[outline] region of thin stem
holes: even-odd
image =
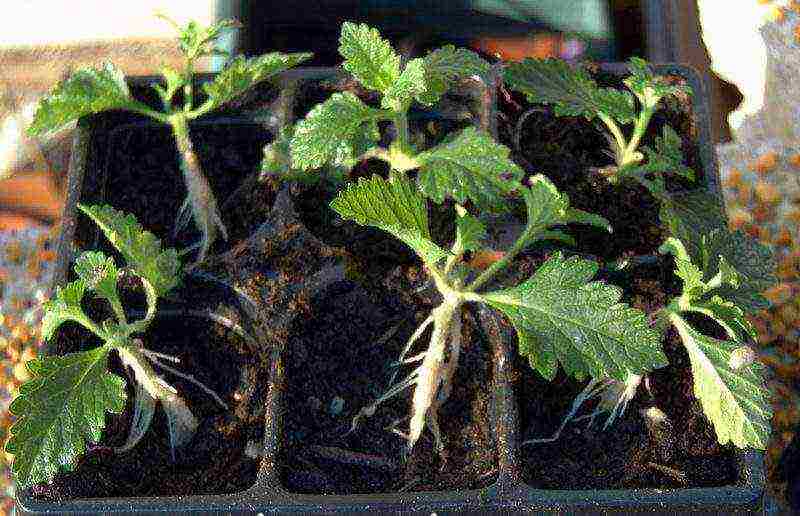
[[[404,150],[408,148],[409,137],[409,133],[407,113],[404,111],[395,112],[395,115],[393,119],[397,135],[396,136],[396,141],[400,149]]]
[[[617,165],[621,167],[622,165],[621,161],[625,158],[619,154],[624,154],[627,148],[627,142],[620,128],[613,119],[603,113],[598,113],[598,116],[608,128],[617,143],[618,148],[616,153],[617,155]]]
[[[526,246],[530,241],[529,236],[539,229],[537,226],[527,228],[517,240],[509,251],[499,260],[493,263],[470,284],[465,290],[465,292],[474,292],[489,281],[499,272],[505,269],[513,260]]]
[[[183,111],[187,113],[192,111],[193,103],[193,86],[192,82],[193,70],[193,65],[194,57],[188,57],[187,60],[185,72],[184,93],[184,100]]]
[[[650,120],[655,110],[652,108],[645,107],[642,111],[637,119],[631,140],[624,149],[623,162],[619,166],[624,166],[635,161],[634,156],[640,142],[645,133]]]

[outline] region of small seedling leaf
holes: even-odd
[[[84,453],[86,441],[99,442],[105,423],[105,412],[120,413],[125,409],[125,380],[107,371],[108,347],[99,347],[93,350],[61,356],[49,356],[31,361],[26,365],[34,377],[20,387],[20,393],[10,406],[10,412],[19,418],[10,429],[10,437],[5,447],[6,452],[14,455],[12,470],[20,487],[24,488],[33,484],[51,481],[60,467],[73,468],[77,457]]]
[[[456,240],[453,247],[455,255],[461,254],[466,251],[477,251],[482,249],[482,241],[486,235],[486,227],[479,219],[465,212],[457,213],[456,224]]]
[[[533,59],[527,58],[521,62],[510,64],[505,71],[505,82],[513,89],[525,94],[529,102],[552,105],[557,116],[582,116],[589,120],[594,119],[600,112],[621,123],[629,123],[637,117],[634,100],[630,93],[609,88],[600,88],[583,67],[574,67],[562,60],[553,58],[543,59]]]
[[[55,331],[63,323],[69,321],[74,321],[78,322],[85,317],[84,313],[81,307],[81,302],[87,290],[86,283],[81,278],[72,282],[68,283],[63,287],[57,287],[53,296],[43,304],[43,315],[41,327],[42,338],[46,341],[50,339]]]
[[[83,281],[86,286],[87,290],[93,290],[101,297],[111,302],[118,301],[117,284],[119,273],[113,259],[98,251],[85,251],[76,259],[75,266],[75,271],[79,278]]]
[[[477,54],[469,50],[448,45],[433,51],[426,55],[424,59],[425,79],[426,90],[416,95],[417,102],[430,106],[434,104],[457,82],[467,77],[476,76],[488,84],[491,71],[491,65]]]
[[[204,84],[203,88],[212,104],[211,109],[215,109],[235,98],[256,84],[270,78],[311,58],[313,54],[307,53],[297,53],[287,54],[275,52],[256,57],[246,58],[240,55],[231,61],[215,78],[212,82]]]
[[[424,62],[422,58],[417,58],[409,61],[399,77],[386,91],[382,99],[382,107],[396,111],[406,111],[414,98],[424,94],[426,90]]]
[[[339,52],[345,59],[343,67],[355,77],[366,88],[385,93],[398,79],[400,75],[400,57],[396,53],[388,40],[382,38],[378,30],[367,25],[345,22],[342,26],[341,36],[339,43]]]
[[[732,341],[722,341],[701,334],[677,314],[672,314],[671,319],[679,331],[690,359],[694,381],[694,392],[706,415],[713,424],[719,442],[724,445],[730,442],[741,448],[751,447],[765,450],[769,439],[772,411],[769,392],[765,387],[765,367],[756,360],[746,364],[737,358],[742,345]]]
[[[290,145],[291,161],[294,168],[305,170],[317,168],[342,155],[343,144],[355,148],[360,141],[377,141],[375,121],[383,112],[368,106],[351,92],[333,94],[329,99],[313,108],[304,119],[297,124]]]
[[[125,109],[145,113],[152,112],[150,108],[132,98],[123,73],[112,64],[108,63],[99,68],[82,68],[61,82],[46,96],[39,103],[28,131],[29,136],[39,136],[61,129],[69,123],[88,115],[115,109]]]
[[[418,178],[420,190],[428,197],[439,204],[449,197],[462,204],[471,199],[479,208],[497,212],[506,211],[510,208],[505,196],[520,187],[520,181],[524,174],[521,168],[509,158],[510,150],[492,139],[490,135],[473,127],[465,129],[450,140],[419,155],[416,160],[421,164]]]
[[[448,254],[432,241],[428,224],[428,216],[425,201],[411,182],[401,175],[394,175],[390,182],[374,174],[371,178],[361,178],[355,183],[351,183],[331,202],[331,207],[342,217],[362,225],[373,226],[388,232],[411,247],[426,263],[434,264]]]
[[[588,375],[594,378],[610,377],[623,382],[630,373],[642,374],[667,364],[667,360],[660,347],[660,335],[649,326],[646,314],[619,302],[622,292],[616,287],[599,282],[591,282],[598,269],[597,263],[576,257],[564,258],[557,252],[543,264],[530,279],[513,288],[481,295],[484,300],[507,316],[517,331],[520,352],[543,377],[553,380],[560,362],[568,375],[579,376]]]
[[[152,233],[143,229],[132,214],[124,213],[106,205],[95,205],[89,206],[79,205],[79,209],[93,220],[101,229],[111,243],[120,253],[128,266],[132,267],[137,274],[149,281],[158,296],[163,296],[177,285],[180,278],[180,269],[181,265],[176,250],[171,248],[164,249],[160,240]]]

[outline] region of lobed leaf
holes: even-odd
[[[646,163],[623,167],[618,173],[620,177],[632,176],[641,181],[643,175],[651,173],[656,174],[674,174],[689,180],[695,180],[695,174],[693,170],[683,164],[684,159],[681,149],[681,137],[670,127],[665,125],[662,130],[662,135],[655,139],[654,148],[647,146],[641,148],[646,156]],[[659,186],[657,194],[665,191],[663,184],[663,177],[658,175],[657,180]],[[641,182],[647,186],[647,182]]]
[[[125,109],[147,114],[153,112],[148,106],[132,98],[123,73],[112,64],[108,63],[99,68],[82,68],[60,83],[45,97],[39,103],[28,131],[29,136],[37,136],[61,129],[69,123],[88,115],[115,109]]]
[[[318,168],[332,160],[340,158],[343,153],[348,153],[350,149],[359,146],[355,142],[367,141],[376,142],[379,136],[375,122],[382,115],[382,111],[369,107],[351,92],[333,94],[329,99],[313,108],[304,119],[297,124],[290,143],[290,150],[292,167],[303,170]]]
[[[400,59],[388,41],[382,38],[378,30],[367,25],[345,22],[342,27],[339,45],[339,52],[345,59],[343,67],[355,77],[366,88],[385,93],[398,79],[400,75]]]
[[[361,178],[355,183],[350,183],[331,203],[331,207],[342,217],[362,225],[373,226],[388,232],[409,246],[428,264],[434,264],[448,254],[432,241],[428,224],[428,216],[425,201],[411,182],[401,175],[393,175],[391,181],[387,181],[374,174],[370,179]]]
[[[566,259],[558,252],[543,264],[530,279],[513,288],[481,295],[483,299],[508,317],[517,331],[520,354],[527,357],[532,367],[549,380],[554,379],[559,362],[568,374],[578,377],[588,375],[594,378],[610,377],[622,381],[630,374],[643,374],[668,363],[660,347],[660,334],[649,327],[646,314],[619,302],[622,292],[616,287],[599,282],[590,282],[598,270],[597,263],[575,257]]]
[[[632,57],[629,62],[629,68],[631,75],[624,82],[627,87],[638,97],[642,104],[654,107],[661,98],[682,93],[687,94],[692,94],[691,88],[687,86],[671,85],[665,82],[664,79],[655,75],[646,61],[637,57]]]
[[[508,211],[508,205],[505,196],[520,187],[520,181],[524,174],[523,170],[509,158],[510,150],[504,146],[494,141],[490,135],[473,127],[468,127],[445,143],[421,153],[417,157],[420,167],[418,178],[419,186],[424,195],[439,203],[443,202],[445,198],[452,198],[459,203],[465,203],[468,199],[474,202],[479,208],[497,212]]]
[[[704,412],[713,425],[719,442],[724,445],[730,442],[741,448],[749,447],[765,449],[769,440],[772,411],[769,392],[765,387],[765,367],[755,360],[744,361],[738,358],[744,348],[738,343],[718,340],[699,333],[677,314],[671,314],[670,318],[680,334],[691,361],[695,395],[700,402]]]
[[[466,251],[478,251],[482,247],[481,243],[486,235],[486,227],[479,219],[469,214],[463,208],[458,207],[456,221],[456,239],[453,248],[454,254],[459,255]]]
[[[134,216],[117,210],[107,205],[95,205],[89,206],[79,205],[79,209],[93,220],[101,229],[113,246],[120,252],[128,266],[132,267],[137,274],[148,281],[153,287],[158,296],[163,296],[177,285],[180,278],[180,270],[181,266],[177,251],[171,248],[163,249],[161,241],[152,233],[146,230],[139,224]]]
[[[215,109],[237,97],[256,84],[270,78],[311,58],[313,54],[307,53],[297,53],[287,54],[275,52],[256,57],[246,58],[240,55],[230,62],[215,78],[212,82],[204,84],[203,88],[211,103],[211,109]]]
[[[20,387],[20,395],[11,403],[10,412],[19,418],[9,430],[10,437],[5,447],[6,452],[14,455],[12,470],[20,487],[51,481],[60,467],[73,468],[76,458],[84,453],[86,441],[99,442],[105,423],[105,412],[120,413],[124,410],[126,401],[125,380],[107,371],[108,347],[99,347],[93,350],[61,356],[52,356],[36,359],[26,364],[33,378]]]
[[[568,195],[559,191],[553,183],[545,176],[541,174],[537,174],[529,179],[530,187],[521,189],[525,200],[527,209],[527,232],[534,238],[545,229],[552,226],[576,223],[596,226],[610,232],[612,228],[607,220],[601,216],[570,207],[570,201]]]
[[[527,58],[521,62],[509,64],[505,71],[505,82],[513,89],[525,94],[529,102],[553,105],[556,116],[582,116],[589,120],[594,119],[600,112],[621,123],[631,123],[636,117],[635,101],[629,93],[609,88],[600,88],[582,67],[574,67],[562,60],[553,58],[543,59]]]
[[[409,60],[399,77],[385,92],[382,99],[382,107],[396,111],[403,111],[407,110],[413,99],[425,93],[426,89],[424,61],[420,58]]]
[[[85,315],[81,307],[81,302],[87,290],[87,286],[84,280],[79,279],[72,282],[68,283],[63,287],[56,287],[55,292],[52,297],[43,304],[43,314],[41,326],[42,338],[46,341],[50,339],[55,331],[63,322],[72,321],[80,323],[85,319]]]
[[[111,302],[118,301],[117,285],[119,272],[112,258],[108,257],[103,253],[99,251],[84,251],[76,260],[74,269],[79,278],[83,281],[87,290],[93,290],[101,297]]]
[[[434,50],[424,57],[424,82],[426,89],[416,95],[417,101],[428,106],[435,104],[455,83],[467,77],[476,76],[488,84],[491,71],[491,64],[474,52],[463,48],[457,48],[452,45],[448,45],[441,48]]]

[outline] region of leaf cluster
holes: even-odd
[[[43,356],[25,364],[32,378],[21,386],[19,396],[11,403],[10,410],[18,419],[12,426],[5,450],[14,455],[13,472],[20,487],[52,480],[60,467],[71,469],[86,450],[86,442],[98,442],[105,426],[105,413],[120,413],[125,407],[126,396],[124,379],[108,371],[108,357],[112,350],[124,350],[132,347],[132,336],[147,329],[155,312],[157,299],[175,286],[179,279],[179,263],[174,249],[165,249],[153,234],[144,230],[133,217],[107,206],[80,206],[81,210],[94,220],[124,259],[126,267],[120,270],[113,259],[99,251],[87,251],[79,254],[74,266],[76,279],[57,289],[50,300],[43,304],[42,336],[49,341],[58,328],[68,322],[76,323],[92,333],[101,343],[89,349],[60,356]],[[117,288],[119,278],[123,274],[132,274],[141,280],[147,293],[148,309],[144,319],[129,322]],[[81,304],[89,293],[108,302],[115,318],[95,323],[84,310]]]
[[[675,326],[689,355],[694,379],[694,392],[712,423],[721,444],[731,442],[739,447],[765,448],[769,438],[772,411],[768,391],[765,387],[765,368],[757,361],[753,345],[758,334],[746,316],[769,306],[761,292],[776,282],[773,274],[774,262],[769,248],[747,237],[739,231],[731,232],[715,214],[715,201],[706,194],[695,193],[662,208],[662,215],[673,235],[661,246],[661,252],[673,254],[675,262],[675,273],[682,281],[682,293],[664,309],[669,322]],[[724,330],[725,338],[719,339],[696,327],[685,317],[685,313],[699,314],[713,321]],[[697,210],[704,208],[710,216],[699,216]]]

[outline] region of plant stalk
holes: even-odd
[[[169,118],[179,155],[179,162],[187,189],[187,196],[186,201],[189,205],[196,225],[201,233],[198,256],[194,265],[202,263],[205,259],[211,246],[215,240],[218,232],[227,240],[227,232],[217,206],[217,202],[210,185],[201,168],[199,160],[194,150],[189,134],[188,122],[186,116],[181,113],[176,113]]]

